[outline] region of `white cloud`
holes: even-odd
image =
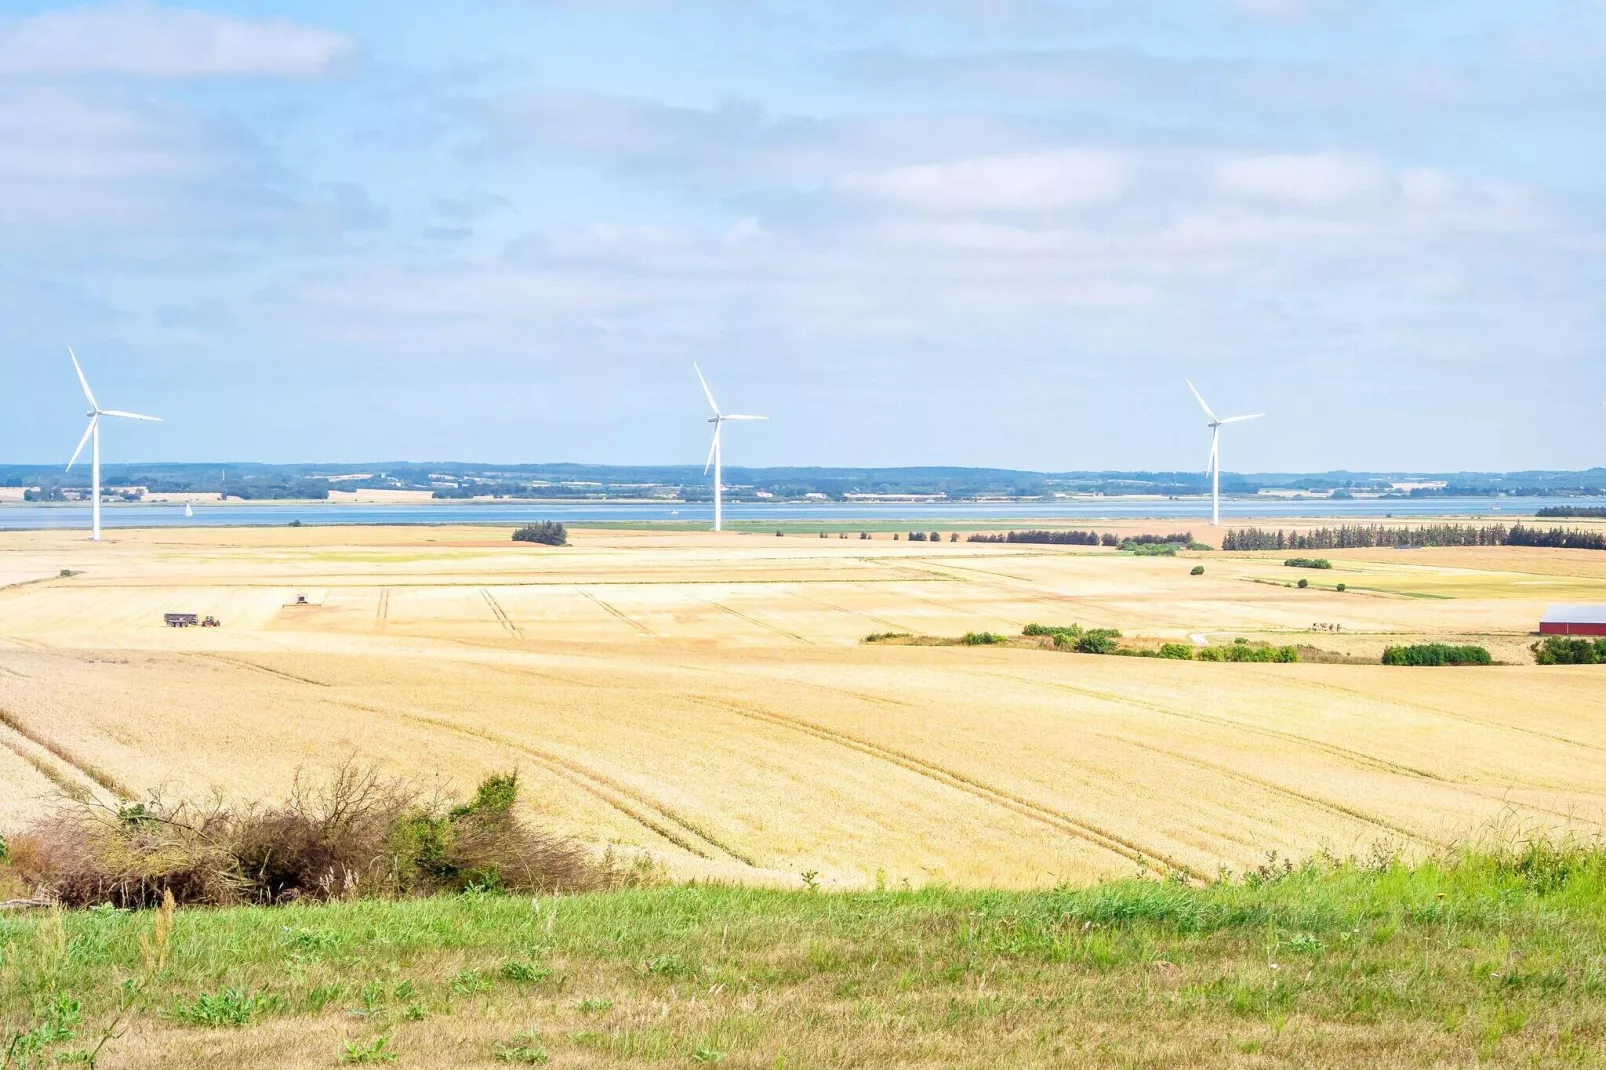
[[[1382,190],[1385,180],[1384,169],[1374,159],[1336,154],[1281,154],[1226,159],[1216,164],[1214,177],[1218,189],[1229,194],[1282,201],[1311,206],[1333,205],[1373,196]]]
[[[948,163],[907,166],[844,175],[837,184],[845,192],[929,212],[956,213],[975,211],[1029,211],[1062,209],[1115,200],[1122,196],[1129,182],[1129,163],[1123,155],[1109,152],[1065,150],[1028,154],[985,157]]]
[[[344,36],[279,18],[254,20],[139,2],[73,8],[0,21],[0,74],[48,76],[106,73],[158,78],[221,76],[270,76],[305,77],[325,73],[353,53],[353,44]]]

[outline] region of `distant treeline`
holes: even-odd
[[[1535,515],[1540,518],[1606,518],[1606,507],[1588,507],[1555,506],[1539,508]]]
[[[1514,526],[1494,525],[1432,524],[1415,527],[1355,525],[1290,532],[1254,528],[1229,529],[1223,540],[1223,551],[1278,550],[1327,550],[1399,546],[1421,547],[1527,546],[1606,550],[1606,533],[1571,530],[1562,528],[1539,529],[1518,524]]]
[[[1191,546],[1194,540],[1190,532],[1166,534],[1145,534],[1122,536],[1091,531],[1065,530],[1027,530],[988,534],[973,534],[968,537],[968,542],[985,543],[1011,543],[1118,547],[1126,544],[1143,545],[1174,544],[1184,546]]]

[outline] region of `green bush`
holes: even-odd
[[[1128,540],[1121,543],[1119,550],[1137,556],[1176,556],[1180,545],[1173,543],[1145,543]]]
[[[967,632],[961,641],[965,645],[998,645],[1008,642],[1003,636],[989,632]]]
[[[1085,631],[1075,642],[1074,648],[1077,653],[1104,655],[1114,653],[1118,647],[1117,641],[1122,634],[1116,629],[1091,629]]]
[[[1067,626],[1046,626],[1035,623],[1031,623],[1024,628],[1022,634],[1029,637],[1045,637],[1053,639],[1057,644],[1062,645],[1068,642],[1073,642],[1082,636],[1084,630],[1078,625],[1074,624]]]
[[[1478,646],[1455,646],[1444,644],[1424,644],[1409,646],[1395,646],[1385,649],[1381,664],[1397,666],[1436,666],[1489,665],[1493,660],[1485,648]]]
[[[1542,665],[1606,663],[1606,637],[1594,639],[1575,637],[1549,636],[1540,642],[1534,643],[1530,648],[1537,664]]]
[[[1228,646],[1200,648],[1192,652],[1194,660],[1213,662],[1252,663],[1291,663],[1299,661],[1297,647],[1287,646],[1252,645],[1244,641],[1240,641]]]
[[[1158,656],[1165,659],[1184,660],[1191,660],[1193,656],[1193,649],[1186,644],[1178,643],[1164,643],[1159,649]]]
[[[1284,561],[1285,567],[1305,568],[1326,570],[1332,568],[1331,561],[1321,558],[1291,558]]]
[[[1341,582],[1336,585],[1336,591],[1341,593],[1347,590],[1346,584]]]
[[[542,544],[552,546],[568,546],[567,530],[562,523],[547,521],[522,526],[512,534],[513,541]]]
[[[1300,578],[1297,583],[1297,587],[1301,589],[1305,589],[1309,587],[1309,581],[1305,578]]]
[[[864,637],[863,642],[872,644],[882,642],[899,639],[912,638],[912,633],[902,632],[884,632],[880,633],[873,633]]]
[[[1203,575],[1205,572],[1205,567],[1202,565],[1195,565],[1190,571],[1190,575],[1195,576]]]

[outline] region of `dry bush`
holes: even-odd
[[[273,806],[234,806],[217,797],[204,805],[169,802],[157,794],[145,803],[114,808],[73,799],[11,840],[9,870],[31,890],[74,907],[106,903],[133,908],[157,905],[168,891],[184,905],[269,904],[305,899],[396,898],[480,889],[527,893],[587,891],[623,880],[610,863],[595,861],[583,844],[530,827],[516,815],[517,773],[487,778],[466,804],[348,762],[325,781],[311,782],[299,774],[288,800]]]

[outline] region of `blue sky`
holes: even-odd
[[[49,5],[0,0],[0,381],[0,460],[64,462],[83,419],[64,345],[74,344],[103,404],[162,414],[167,423],[109,428],[107,459],[700,461],[707,447],[694,358],[727,408],[773,416],[733,430],[726,454],[734,464],[965,464],[1041,468],[1202,469],[1208,441],[1184,375],[1221,411],[1271,413],[1224,438],[1227,470],[1580,468],[1606,461],[1606,0],[1189,0],[489,0],[457,5],[415,2]]]

